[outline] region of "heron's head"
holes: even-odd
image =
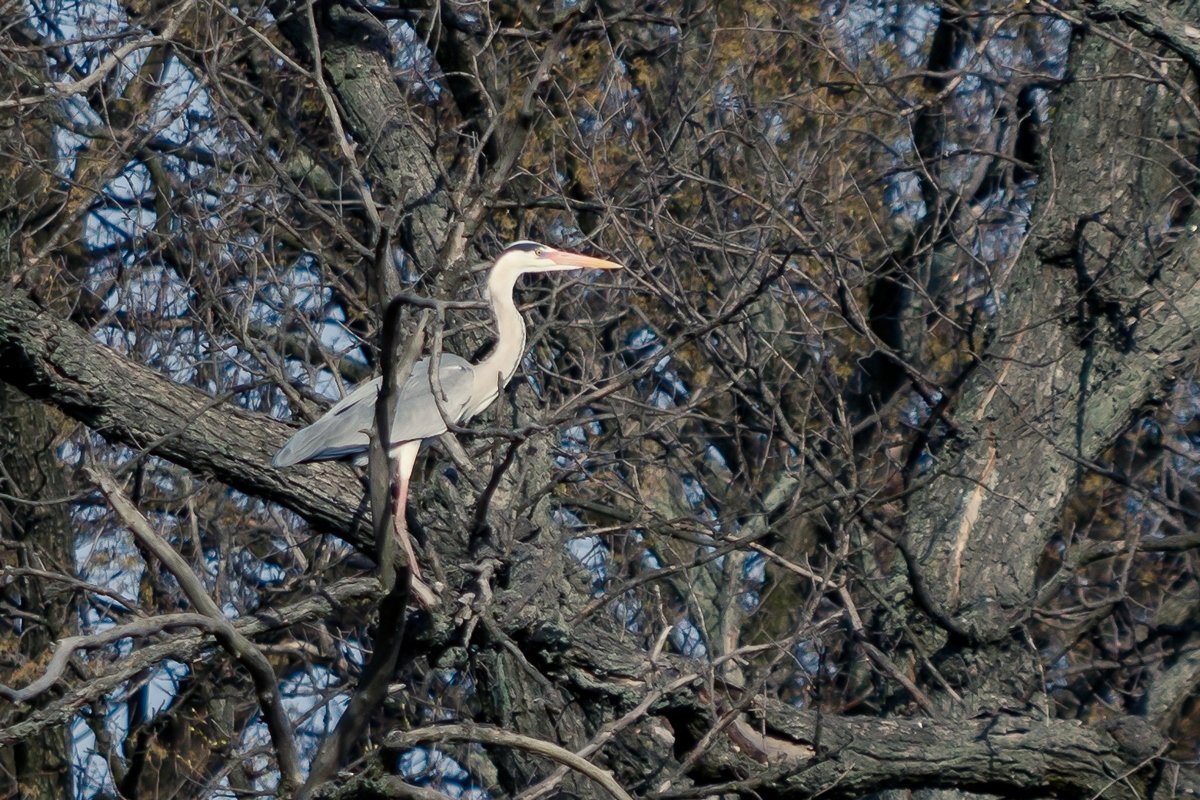
[[[577,269],[596,269],[615,270],[624,268],[619,263],[560,250],[546,245],[530,241],[517,241],[507,246],[496,260],[492,269],[493,276],[514,279],[521,274],[572,270]]]

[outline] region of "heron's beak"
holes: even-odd
[[[542,257],[545,259],[564,269],[594,269],[615,270],[624,269],[622,264],[602,259],[577,254],[559,250],[550,250]]]

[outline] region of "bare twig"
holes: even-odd
[[[217,626],[208,616],[195,613],[178,613],[141,619],[111,627],[94,634],[67,637],[59,641],[51,659],[42,675],[22,689],[14,689],[0,684],[0,697],[4,697],[15,703],[25,703],[53,687],[61,678],[72,655],[79,650],[90,650],[110,645],[123,639],[149,636],[177,627],[195,627],[210,632],[215,632]]]
[[[63,81],[46,84],[46,94],[34,95],[8,100],[0,101],[0,109],[19,108],[59,99],[87,92],[117,67],[127,63],[129,56],[140,50],[170,43],[195,4],[195,0],[187,0],[176,8],[164,27],[161,33],[146,35],[118,47],[111,52],[108,57],[84,77],[76,81]]]
[[[575,753],[581,758],[586,758],[598,751],[615,736],[630,725],[643,718],[653,704],[663,697],[690,684],[701,676],[695,673],[688,673],[658,689],[648,692],[638,705],[620,718],[604,725],[587,745]],[[558,768],[550,776],[518,795],[516,800],[537,800],[552,792],[569,772],[570,766],[565,765]]]
[[[33,737],[53,725],[62,724],[75,715],[79,707],[111,693],[138,673],[167,659],[188,663],[212,645],[207,633],[190,633],[135,648],[133,652],[111,665],[109,671],[92,678],[77,689],[70,691],[16,723],[0,729],[0,747]],[[339,604],[381,596],[379,584],[372,578],[354,577],[342,580],[296,603],[261,614],[245,617],[233,623],[238,632],[247,637],[269,630],[277,630],[297,623],[330,616]],[[123,631],[127,636],[150,635],[175,627],[176,620],[182,626],[208,629],[199,619],[210,619],[198,614],[181,614],[153,618],[148,625],[140,621],[111,629]],[[113,639],[102,639],[108,631],[79,642],[64,638],[59,646],[77,650],[124,638],[116,633]]]
[[[226,619],[214,600],[209,596],[202,582],[181,555],[154,531],[149,523],[126,497],[112,476],[100,467],[87,467],[87,474],[99,487],[115,511],[141,545],[157,557],[176,579],[184,593],[203,615],[212,621],[214,634],[223,647],[247,669],[255,686],[257,697],[275,749],[281,775],[281,784],[284,789],[300,785],[302,778],[298,752],[290,721],[283,706],[274,670],[264,654]]]
[[[324,79],[322,59],[317,26],[314,13],[312,0],[308,0],[305,4],[313,63],[312,75],[325,105],[329,121],[334,130],[334,138],[345,160],[346,165],[354,180],[372,229],[372,238],[376,238],[382,227],[380,214],[369,185],[362,173],[341,120],[341,116],[334,98]]]
[[[405,749],[424,742],[443,742],[460,741],[515,748],[547,757],[577,771],[601,785],[610,795],[618,800],[633,800],[616,781],[609,772],[601,769],[580,756],[553,743],[490,726],[463,724],[449,724],[416,729],[405,732],[393,732],[385,738],[384,747],[396,750]]]

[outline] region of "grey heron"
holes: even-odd
[[[409,555],[415,578],[421,576],[404,523],[410,478],[422,441],[447,432],[448,425],[467,421],[489,406],[515,373],[525,352],[526,326],[512,296],[517,278],[523,274],[586,269],[621,270],[622,264],[572,253],[529,241],[518,241],[506,247],[492,265],[485,287],[494,318],[497,337],[493,352],[476,365],[452,353],[441,353],[437,366],[437,376],[442,396],[440,406],[434,396],[428,356],[415,364],[409,376],[401,381],[390,431],[389,453],[397,462],[396,510],[396,530]],[[363,461],[369,448],[369,433],[374,427],[374,408],[383,378],[376,378],[354,389],[312,424],[295,433],[271,460],[276,468],[307,462],[348,459]]]

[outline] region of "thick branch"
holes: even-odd
[[[241,492],[278,503],[298,513],[319,530],[336,534],[369,553],[374,550],[369,524],[360,508],[361,488],[343,466],[322,464],[277,470],[268,466],[271,455],[284,443],[289,427],[172,381],[160,373],[127,360],[96,341],[79,328],[38,307],[17,289],[0,288],[0,372],[7,382],[35,398],[51,403],[110,441],[143,450],[220,481]]]
[[[1073,797],[1144,798],[1154,770],[1145,770],[1146,754],[1132,743],[1125,745],[1113,734],[1073,722],[1007,717],[964,720],[883,720],[854,717],[824,717],[771,701],[762,716],[768,734],[812,745],[823,755],[788,769],[778,765],[781,774],[770,785],[771,793],[796,792],[801,796],[854,797],[886,789],[947,787],[1006,795]],[[1190,775],[1181,789],[1181,796],[1195,792],[1199,786]],[[723,791],[711,785],[705,787],[710,794]]]
[[[1092,14],[1099,16],[1115,16],[1145,35],[1164,43],[1186,60],[1193,70],[1200,70],[1200,29],[1194,23],[1173,13],[1170,7],[1157,3],[1149,3],[1138,0],[1090,0],[1085,4],[1092,9]]]
[[[1058,529],[1061,505],[1084,472],[1080,462],[1096,462],[1129,423],[1134,412],[1196,355],[1200,310],[1200,244],[1193,236],[1167,241],[1158,232],[1179,188],[1178,152],[1197,143],[1165,145],[1149,133],[1172,118],[1174,100],[1166,91],[1151,102],[1141,81],[1121,76],[1141,69],[1145,41],[1135,36],[1126,48],[1099,34],[1080,42],[1074,81],[1063,93],[1052,151],[1054,174],[1038,191],[1043,218],[1015,269],[995,341],[963,389],[953,417],[966,440],[939,453],[938,474],[914,492],[909,505],[909,546],[934,603],[959,616],[969,631],[986,639],[998,638],[1023,617],[1033,595],[1036,567],[1045,545]]]
[[[286,4],[278,3],[273,6],[280,19],[280,30],[296,47],[310,57],[319,52],[327,82],[337,97],[345,128],[358,144],[358,154],[363,157],[363,173],[380,195],[379,199],[399,216],[404,230],[402,242],[414,258],[418,268],[424,271],[439,265],[439,255],[449,229],[449,195],[440,179],[441,170],[434,157],[432,142],[423,135],[419,119],[408,111],[409,103],[392,75],[390,34],[385,25],[357,4],[323,3],[321,17],[316,20],[320,37],[319,48],[313,46],[306,14],[288,15]]]
[[[315,521],[348,524],[354,512],[337,487],[357,496],[360,487],[329,469],[300,470],[290,482],[263,464],[286,434],[283,424],[264,425],[263,418],[221,403],[123,359],[76,329],[39,310],[21,294],[5,289],[0,292],[0,366],[13,384],[54,404],[114,440],[139,445],[152,444],[154,452],[256,496],[277,500]],[[1119,745],[1106,734],[1069,723],[1026,723],[1005,718],[991,727],[979,720],[937,723],[824,718],[819,737],[815,720],[792,710],[775,710],[769,716],[770,728],[813,743],[824,756],[816,763],[789,771],[785,779],[791,787],[846,796],[885,786],[929,784],[1049,791],[1067,780],[1069,793],[1093,793],[1131,768]],[[594,639],[602,631],[579,627],[552,660],[570,666],[565,673],[584,681],[575,690],[596,699],[596,675],[625,676],[607,700],[621,706],[645,671],[645,657],[634,642],[611,636]],[[142,648],[120,668],[0,732],[0,744],[9,743],[70,717],[81,701],[102,695],[147,665],[167,657],[190,660],[212,641],[200,634]],[[528,615],[515,614],[508,632],[535,651],[547,639]],[[284,624],[332,612],[326,597],[314,597],[302,608],[274,612]],[[680,693],[653,713],[692,716],[708,713],[691,693]],[[713,751],[696,766],[707,772],[730,767],[730,753]],[[255,617],[235,624],[247,636],[269,627],[265,621]],[[1121,797],[1126,784],[1116,781],[1106,792]],[[1082,762],[1071,767],[1073,777],[1060,775],[1072,761]]]

